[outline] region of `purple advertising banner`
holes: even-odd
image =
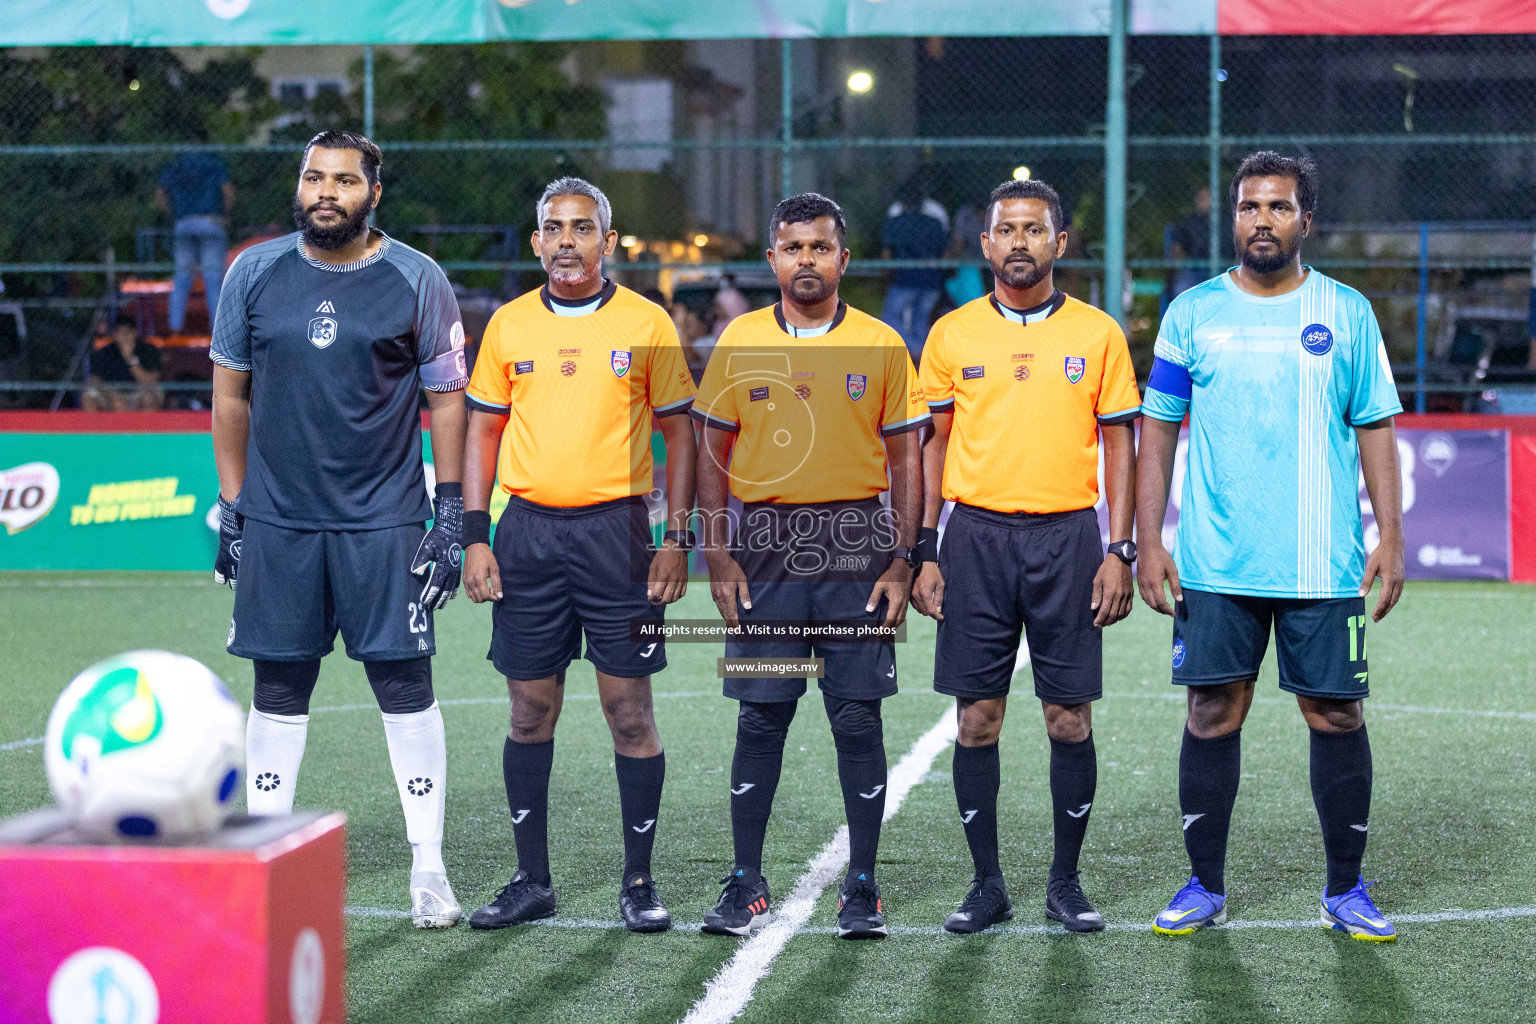
[[[1405,429],[1397,432],[1404,511],[1405,570],[1409,579],[1509,579],[1511,570],[1508,459],[1509,438],[1506,430],[1439,430]],[[1169,507],[1163,530],[1164,543],[1172,551],[1187,454],[1187,430],[1177,448]],[[1359,488],[1366,552],[1374,551],[1379,535],[1362,477]],[[1103,497],[1102,470],[1098,508],[1101,531],[1107,542],[1107,508]]]

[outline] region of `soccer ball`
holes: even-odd
[[[70,682],[54,706],[46,728],[45,759],[49,784],[60,806],[87,836],[101,841],[186,839],[216,831],[230,810],[244,763],[244,714],[221,680],[211,670],[192,658],[166,651],[146,650],[125,653],[90,666]]]

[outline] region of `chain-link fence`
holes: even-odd
[[[528,250],[534,199],[545,181],[563,172],[591,176],[611,194],[622,239],[613,274],[691,308],[706,332],[717,276],[728,271],[752,303],[772,297],[760,259],[768,210],[787,191],[824,190],[847,209],[856,264],[844,294],[879,314],[890,269],[932,267],[942,309],[985,288],[976,236],[986,192],[1006,177],[1027,175],[1054,183],[1066,203],[1072,242],[1058,277],[1064,289],[1104,305],[1106,39],[1096,37],[659,42],[169,50],[110,48],[0,51],[0,386],[0,403],[72,405],[105,320],[128,318],[146,334],[195,353],[161,376],[185,385],[170,404],[202,401],[207,320],[196,284],[179,334],[168,324],[178,180],[165,168],[181,154],[213,152],[227,169],[229,246],[288,230],[300,145],[321,128],[368,130],[386,151],[379,226],[439,259],[460,290],[468,327],[538,278]],[[1260,147],[1311,154],[1323,171],[1317,229],[1303,251],[1309,263],[1364,290],[1374,303],[1404,387],[1425,408],[1517,408],[1519,375],[1532,355],[1528,329],[1536,171],[1536,42],[1530,37],[1136,37],[1129,39],[1126,239],[1128,331],[1143,372],[1162,310],[1173,295],[1231,261],[1227,181],[1241,156]],[[951,242],[918,258],[887,260],[882,225],[905,202],[940,220]]]

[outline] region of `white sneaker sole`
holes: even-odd
[[[453,913],[428,916],[412,917],[413,925],[419,929],[437,929],[453,927],[464,918],[462,910]]]

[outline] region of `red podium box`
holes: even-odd
[[[0,822],[0,877],[6,878],[6,897],[0,900],[0,935],[4,936],[0,973],[0,1021],[45,1024],[345,1024],[344,982],[345,817],[337,813],[310,813],[278,818],[236,818],[203,846],[86,846],[59,811],[50,808]]]

